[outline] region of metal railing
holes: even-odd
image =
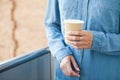
[[[55,73],[54,75],[55,70],[54,59],[52,58],[48,47],[46,48],[34,51],[28,54],[18,57],[15,58],[8,61],[4,62],[0,64],[0,80],[54,80],[54,77]]]

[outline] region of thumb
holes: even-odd
[[[73,65],[73,66],[75,69],[75,70],[79,72],[80,70],[73,56],[71,56],[71,61]]]

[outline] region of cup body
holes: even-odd
[[[84,21],[80,20],[70,19],[68,19],[64,21],[65,25],[65,33],[69,31],[78,31],[82,30],[84,23]]]

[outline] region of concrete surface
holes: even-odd
[[[45,13],[46,8],[47,0],[0,0],[0,61],[3,61],[11,58],[17,56],[24,54],[33,50],[41,48],[47,46],[47,41],[45,33],[44,19]]]

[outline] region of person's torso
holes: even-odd
[[[77,19],[84,20],[85,22],[83,29],[86,30],[101,31],[107,33],[116,33],[114,34],[120,33],[120,0],[58,0],[59,2],[60,13],[61,21],[61,29],[64,36],[64,28],[65,28],[64,24],[64,20],[67,19]],[[79,50],[77,50],[71,47],[71,50],[72,48],[76,60],[81,69],[81,76],[80,78],[74,77],[68,77],[63,74],[58,65],[60,64],[57,64],[57,71],[56,75],[58,79],[56,80],[79,80],[81,77],[81,80],[119,80],[120,78],[120,60],[120,56],[114,56],[108,55],[93,51],[89,49]]]

